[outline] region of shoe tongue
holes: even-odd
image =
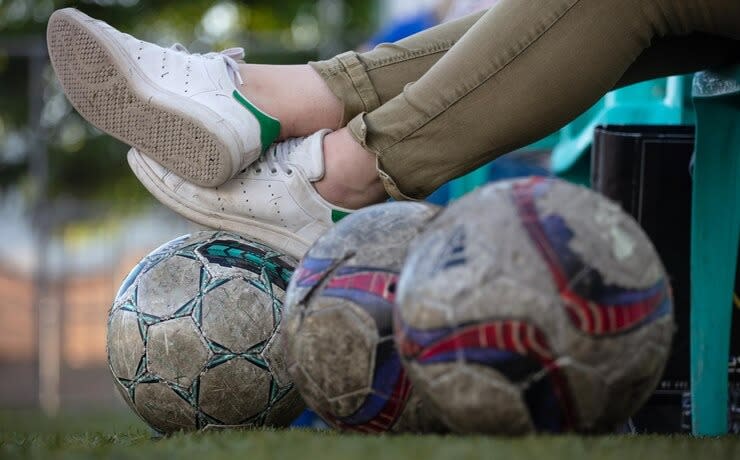
[[[321,130],[307,137],[300,145],[291,157],[291,162],[300,167],[310,182],[314,182],[323,178],[325,169],[324,167],[323,144],[323,139],[332,130]]]

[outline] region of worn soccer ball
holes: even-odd
[[[394,431],[440,431],[443,427],[428,411],[411,386],[393,343],[392,314],[396,283],[410,242],[438,211],[437,207],[419,203],[388,203],[363,209],[347,217],[318,239],[303,258],[288,288],[286,323],[289,373],[308,405],[330,424],[340,430],[371,433]]]
[[[127,404],[150,426],[161,433],[219,427],[286,426],[303,410],[304,404],[287,375],[285,366],[281,324],[284,294],[297,261],[264,246],[232,233],[207,231],[181,237],[162,246],[143,259],[126,278],[117,295],[109,315],[107,344],[109,365],[116,385]]]
[[[654,247],[635,221],[614,204],[590,190],[553,179],[535,178],[494,183],[466,196],[438,215],[412,246],[399,282],[399,298],[395,318],[395,338],[413,383],[454,431],[500,434],[573,431],[606,432],[620,425],[644,403],[656,386],[668,358],[673,331],[672,303],[668,279]]]

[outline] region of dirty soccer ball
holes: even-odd
[[[440,208],[420,203],[388,203],[363,209],[347,217],[319,239],[304,256],[288,289],[286,304],[287,360],[290,375],[309,406],[334,427],[348,431],[371,433],[390,431],[440,431],[442,426],[432,418],[412,389],[393,344],[392,313],[397,279],[406,255],[408,245]]]
[[[134,268],[122,285],[111,309],[108,324],[108,357],[115,384],[128,404],[145,422],[161,433],[208,428],[252,426],[286,426],[303,410],[302,400],[288,378],[284,363],[281,329],[282,306],[285,290],[297,262],[265,246],[226,232],[201,232],[175,239],[151,253]]]
[[[441,212],[409,249],[409,256],[399,281],[398,306],[395,317],[395,339],[412,381],[454,431],[500,434],[573,431],[602,432],[616,428],[640,407],[655,388],[668,357],[673,330],[672,303],[668,278],[653,246],[635,221],[617,206],[592,191],[552,179],[534,178],[496,183],[475,191]]]

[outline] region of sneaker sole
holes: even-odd
[[[219,126],[221,131],[225,128],[217,114],[185,97],[164,91],[153,84],[131,64],[128,55],[109,39],[101,26],[79,11],[72,9],[64,9],[55,12],[50,18],[47,31],[47,42],[52,65],[65,93],[76,110],[93,125],[125,143],[138,149],[179,175],[198,185],[209,187],[217,186],[228,180],[234,173],[234,159],[239,157],[238,141],[232,136],[228,139],[218,135],[208,126]]]
[[[239,233],[263,243],[278,251],[282,252],[300,260],[313,243],[279,227],[233,215],[222,214],[212,209],[206,209],[184,203],[172,189],[162,186],[162,181],[141,157],[142,153],[134,152],[129,154],[128,161],[134,173],[145,188],[161,203],[182,216],[194,222],[207,227],[219,230],[225,230]]]

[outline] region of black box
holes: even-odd
[[[694,128],[690,126],[672,126],[608,125],[595,128],[592,150],[591,177],[592,188],[617,202],[638,221],[653,242],[669,274],[674,295],[677,330],[668,364],[658,388],[644,407],[632,420],[637,432],[669,433],[690,431],[690,387],[689,325],[690,303],[690,245],[692,184],[690,166],[694,145]],[[730,428],[740,433],[740,315],[738,309],[728,305],[733,311],[730,363],[728,367],[728,381],[730,385]],[[740,269],[736,285],[740,288]]]

